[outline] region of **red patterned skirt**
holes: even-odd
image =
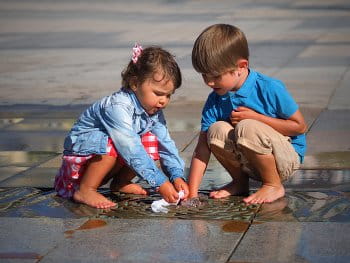
[[[79,187],[81,179],[88,165],[91,158],[95,156],[95,154],[85,156],[71,155],[64,155],[62,158],[62,165],[55,178],[54,187],[58,195],[65,198],[71,198],[75,192]],[[141,141],[146,151],[153,160],[159,160],[158,146],[158,142],[157,137],[150,132],[148,132],[141,137]],[[107,148],[107,155],[117,158],[118,157],[118,153],[112,140],[109,137]],[[118,160],[122,165],[126,165],[122,158],[118,158]]]

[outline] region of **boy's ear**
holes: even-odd
[[[237,63],[236,64],[239,69],[249,68],[248,67],[248,60],[244,59],[238,59]]]

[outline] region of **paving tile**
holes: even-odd
[[[321,114],[317,120],[311,128],[307,135],[308,147],[308,154],[311,154],[323,152],[350,152],[350,131],[349,112],[345,110],[324,110]]]
[[[345,109],[349,110],[350,108],[349,98],[350,94],[350,89],[348,88],[350,84],[350,71],[348,70],[344,73],[344,77],[342,78],[338,88],[335,91],[329,103],[328,108],[330,110],[340,110]]]
[[[8,131],[0,130],[0,149],[3,151],[43,151],[61,153],[63,148],[63,141],[66,135],[66,131],[52,131],[48,132],[42,131],[14,131],[10,132]]]
[[[34,167],[36,168],[34,168],[28,169],[9,178],[0,182],[0,187],[33,187],[52,188],[54,183],[55,176],[58,170],[57,168]]]
[[[301,57],[312,57],[316,56],[335,57],[341,57],[348,56],[345,54],[350,54],[350,46],[348,45],[338,45],[333,43],[332,45],[313,45],[304,50],[303,52],[298,55]]]
[[[5,180],[24,171],[30,168],[31,167],[20,167],[12,166],[8,166],[6,167],[0,167],[0,183],[1,185],[1,181]]]
[[[12,166],[16,166],[20,167],[22,166],[26,167],[31,166],[35,166],[41,163],[45,162],[51,158],[57,156],[57,153],[40,151],[35,152],[35,151],[31,152],[23,151],[0,151],[0,167]]]
[[[251,225],[248,231],[228,262],[314,262],[349,262],[350,258],[350,242],[343,242],[347,240],[350,233],[350,223],[307,223],[291,222],[287,224],[283,222],[267,222],[269,223],[255,224]]]
[[[11,218],[1,217],[0,220],[1,227],[0,244],[0,262],[37,262],[43,259],[48,252],[55,250],[60,243],[66,242],[66,238],[64,232],[69,229],[76,228],[84,222],[84,219],[77,219],[73,220],[65,219],[56,219],[52,218],[49,220],[46,218]]]
[[[37,167],[44,168],[54,168],[59,169],[61,165],[62,161],[62,154],[61,154],[57,155],[57,156],[53,158],[48,160],[48,161],[42,163]]]
[[[68,132],[71,128],[75,121],[75,119],[47,119],[39,118],[41,119],[31,118],[26,118],[21,121],[8,126],[1,129],[9,132],[14,131],[29,131],[27,132],[34,131],[63,131]]]
[[[55,249],[51,251],[45,256],[41,262],[55,262],[78,261],[83,258],[88,262],[110,262],[114,261],[125,262],[226,262],[234,246],[242,236],[243,232],[228,232],[224,225],[228,222],[193,220],[143,220],[131,219],[129,220],[117,219],[110,220],[106,219],[95,219],[95,221],[86,222],[86,226],[92,225],[103,226],[84,230],[75,230],[78,228],[73,228],[69,239],[68,238]],[[84,228],[83,224],[80,228]]]

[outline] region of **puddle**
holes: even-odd
[[[36,253],[32,253],[26,252],[23,253],[19,252],[7,252],[3,253],[0,253],[0,259],[36,259],[41,260],[43,257],[40,255]]]
[[[249,226],[249,222],[235,221],[231,221],[226,223],[222,226],[222,230],[225,232],[228,232],[243,233],[247,230]]]
[[[310,222],[350,222],[350,201],[349,194],[335,191],[325,191],[321,192],[317,191],[306,191],[304,192],[287,192],[286,196],[270,204],[263,204],[256,216],[255,220],[260,221],[287,221]]]
[[[256,205],[250,205],[248,206],[242,201],[243,197],[236,197],[232,196],[224,199],[210,199],[207,193],[201,193],[199,198],[201,205],[197,206],[168,206],[169,210],[168,213],[154,213],[151,209],[151,204],[153,201],[161,199],[160,195],[156,194],[152,196],[135,196],[118,193],[111,199],[117,202],[117,206],[111,209],[110,211],[99,214],[102,216],[117,218],[166,218],[189,219],[225,220],[250,221],[259,207]]]
[[[193,220],[199,219],[206,220],[217,220],[249,222],[254,218],[254,222],[281,221],[310,222],[350,222],[350,192],[331,191],[287,191],[286,196],[270,204],[256,205],[251,205],[247,206],[242,200],[243,197],[236,197],[232,196],[224,199],[212,199],[208,197],[208,192],[201,191],[200,200],[200,205],[196,206],[169,206],[169,213],[154,213],[151,209],[151,203],[162,198],[158,193],[153,193],[149,196],[137,195],[131,195],[119,193],[111,193],[107,190],[99,191],[116,202],[117,206],[109,210],[96,209],[91,207],[58,197],[52,189],[20,188],[10,188],[0,189],[0,216],[5,217],[26,217],[33,218],[37,217],[60,218],[74,218],[91,217],[100,219],[109,218],[134,219],[150,219],[154,218],[163,219],[167,218]]]
[[[99,219],[89,219],[82,225],[76,229],[74,230],[68,230],[64,232],[67,236],[65,237],[70,238],[72,238],[72,236],[75,232],[76,231],[85,230],[89,230],[99,228],[104,226],[107,225],[107,222],[103,220]]]
[[[85,206],[81,213],[75,213],[77,209],[72,212],[72,205],[75,209],[79,205],[65,199],[56,196],[56,192],[51,189],[47,190],[43,189],[44,190],[28,187],[22,187],[20,188],[0,188],[0,216],[5,217],[27,217],[32,218],[41,217],[64,218],[80,218],[84,216],[93,216],[98,214],[98,210]]]

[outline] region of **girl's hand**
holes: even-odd
[[[175,188],[178,192],[182,190],[184,191],[184,195],[183,199],[187,199],[187,198],[189,194],[189,188],[186,182],[181,178],[176,178],[173,183],[175,187]]]
[[[241,106],[231,112],[230,120],[232,125],[234,126],[240,121],[246,119],[253,119],[257,120],[259,115],[260,114],[251,109],[246,107]]]
[[[159,188],[159,193],[161,194],[165,201],[166,201],[169,203],[176,203],[179,197],[178,193],[175,189],[173,185],[173,184],[168,181],[164,182]]]

